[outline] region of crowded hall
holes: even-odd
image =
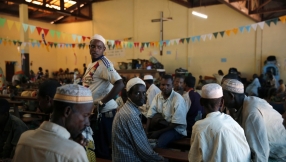
[[[286,162],[286,90],[285,86],[286,78],[286,0],[280,0],[0,0],[0,162]]]

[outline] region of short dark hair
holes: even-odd
[[[56,91],[57,87],[60,87],[61,86],[59,82],[57,80],[53,79],[49,79],[47,80],[46,80],[42,83],[39,85],[39,90],[38,95],[42,97],[48,96],[52,98],[54,98],[55,93],[56,95]]]
[[[281,84],[284,82],[281,78],[278,82]]]
[[[213,99],[211,99],[201,98],[201,102],[200,102],[202,106],[209,110],[214,111],[219,107],[221,103],[222,97],[221,98]]]
[[[170,79],[172,82],[173,84],[173,77],[170,75],[165,75],[161,78],[166,80]]]
[[[176,78],[185,79],[185,77],[184,76],[180,74],[176,74],[175,76],[175,80]]]
[[[0,114],[1,114],[9,112],[10,107],[9,102],[5,99],[0,99]]]
[[[39,67],[39,70],[42,71],[42,67]]]
[[[55,101],[54,99],[53,106],[54,104],[54,108],[53,112],[60,113],[60,114],[63,113],[63,112],[66,107],[70,107],[73,111],[75,109],[73,108],[75,104],[66,102],[59,101]]]
[[[193,88],[195,87],[196,78],[192,76],[187,76],[184,80],[184,82],[188,87]]]
[[[218,73],[220,75],[224,75],[223,71],[221,70],[219,70]]]
[[[238,75],[236,74],[228,74],[224,76],[223,79],[235,79],[240,81],[240,79]]]
[[[228,70],[229,74],[237,74],[238,72],[239,71],[235,68],[233,68],[235,67],[229,68],[229,72]]]
[[[149,80],[144,80],[145,82],[151,85],[151,83],[152,85],[154,81],[152,80],[154,79],[147,79]]]

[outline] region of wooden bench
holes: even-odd
[[[190,149],[190,138],[183,138],[178,140],[171,142],[173,143],[170,143],[169,147],[172,148],[181,149],[179,150],[185,151]]]
[[[106,159],[96,158],[96,162],[113,162],[110,160]]]
[[[177,161],[180,162],[188,162],[188,152],[184,152],[173,150],[167,149],[155,148],[154,151],[157,152],[157,153],[165,158],[169,159],[170,161],[177,162]]]

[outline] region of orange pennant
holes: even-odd
[[[230,36],[231,30],[226,30],[225,33],[229,36]]]
[[[155,47],[158,47],[159,46],[159,42],[155,42]]]
[[[45,44],[43,43],[41,43],[41,47],[44,48],[45,46]]]
[[[238,32],[238,28],[235,28],[232,30],[234,34],[237,34]]]
[[[7,42],[8,41],[4,40],[3,41],[4,46],[6,46]]]
[[[282,16],[278,18],[281,20],[280,21],[284,24],[286,20],[286,16]]]

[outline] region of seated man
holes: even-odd
[[[184,83],[184,88],[187,93],[184,94],[183,97],[186,103],[187,107],[187,116],[186,118],[187,122],[187,126],[188,136],[190,137],[192,133],[192,128],[196,121],[201,120],[204,113],[203,107],[201,106],[200,101],[201,97],[199,93],[195,92],[194,88],[195,86],[196,79],[192,76],[189,76],[185,78]]]
[[[140,112],[138,108],[144,104],[145,100],[145,91],[146,93],[145,83],[139,78],[133,78],[128,81],[126,89],[127,89],[128,100],[127,101],[116,115],[113,122],[112,131],[112,159],[114,162],[121,161],[128,161],[132,162],[139,161],[163,161],[164,158],[155,153],[151,147],[148,141],[147,137],[145,133],[139,116]]]
[[[239,123],[244,130],[245,134],[253,156],[253,161],[256,162],[261,161],[265,162],[269,160],[269,158],[278,161],[286,161],[286,131],[283,125],[283,119],[279,113],[270,105],[265,100],[252,96],[248,97],[244,95],[244,87],[242,83],[236,80],[232,79],[228,79],[224,81],[222,86],[223,90],[225,105],[230,111],[230,115]]]
[[[183,86],[184,80],[184,76],[179,74],[177,74],[175,75],[174,84],[174,91],[182,95],[184,94],[184,90]]]
[[[87,88],[77,85],[69,84],[58,88],[55,96],[54,97],[54,108],[52,118],[48,121],[44,121],[38,129],[25,132],[21,136],[16,148],[15,155],[13,160],[16,161],[26,162],[35,161],[46,162],[55,161],[88,162],[87,156],[85,151],[83,147],[77,143],[69,139],[75,139],[79,136],[81,136],[84,129],[89,126],[89,117],[91,113],[93,106],[93,101],[91,91]]]
[[[22,133],[28,130],[28,127],[24,124],[22,120],[9,113],[10,106],[7,100],[3,99],[0,99],[0,161],[3,159],[12,159],[14,154],[15,149],[19,139]]]
[[[191,147],[189,153],[189,162],[199,162],[203,161],[214,162],[250,162],[250,149],[245,137],[243,129],[239,125],[239,124],[228,115],[224,114],[219,111],[222,106],[224,101],[222,97],[223,95],[221,86],[215,83],[210,83],[212,84],[207,84],[202,87],[202,96],[200,102],[205,110],[207,115],[205,119],[196,122],[193,128],[191,139]]]
[[[187,111],[186,104],[182,96],[178,93],[172,90],[173,86],[173,80],[171,75],[166,75],[162,77],[160,86],[162,91],[161,93],[157,94],[153,100],[151,105],[148,111],[147,115],[148,121],[147,119],[146,132],[148,134],[150,130],[149,138],[154,139],[159,139],[156,147],[161,148],[166,147],[169,143],[173,141],[181,138],[187,135],[186,128],[186,117]]]

